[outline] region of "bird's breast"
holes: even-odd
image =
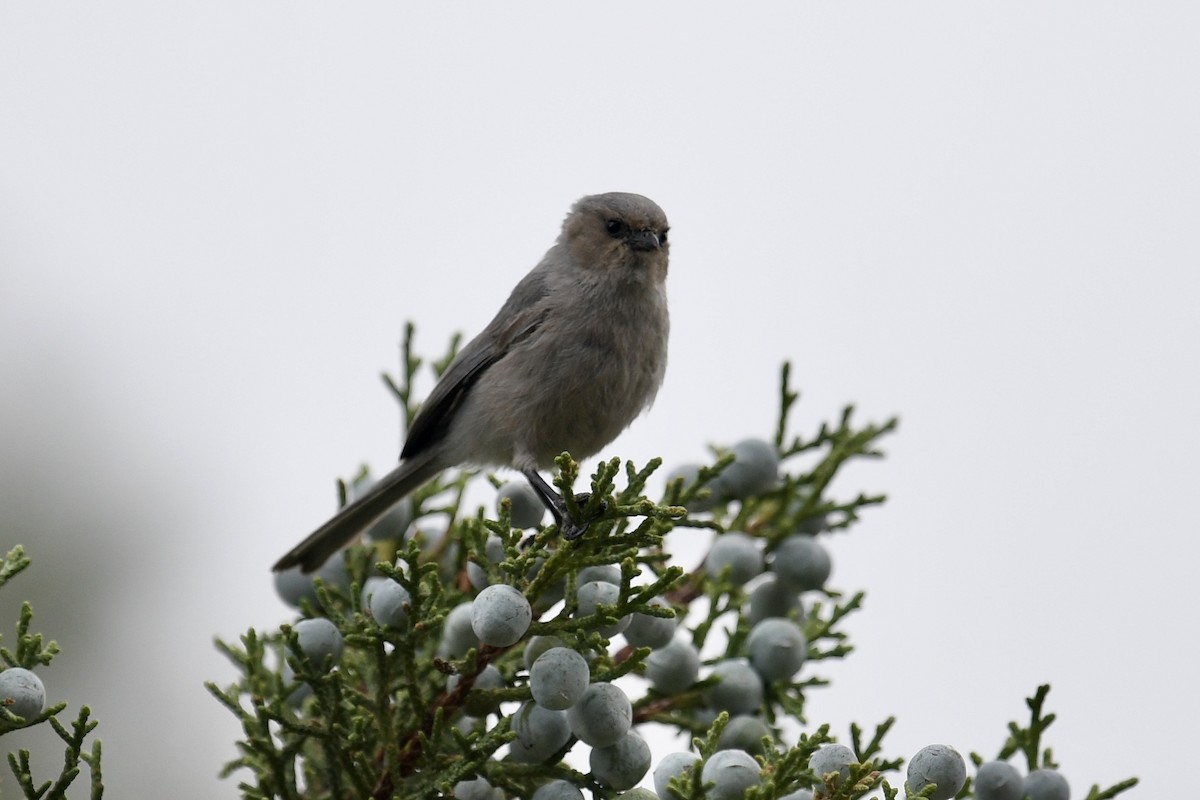
[[[575,308],[547,319],[537,332],[514,347],[481,377],[467,402],[476,449],[489,449],[491,462],[549,467],[561,452],[568,451],[577,458],[593,456],[618,436],[652,401],[662,381],[666,366],[668,326],[665,302],[609,303],[603,308]]]

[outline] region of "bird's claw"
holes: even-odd
[[[607,501],[601,500],[595,512],[587,517],[577,520],[570,515],[564,502],[561,517],[558,521],[561,535],[568,541],[574,541],[585,535],[591,523],[605,514],[608,508]],[[587,492],[575,494],[575,503],[581,510],[590,501],[591,495]]]
[[[575,519],[570,512],[567,502],[532,468],[521,470],[532,487],[549,510],[554,519],[563,538],[572,541],[579,539],[586,533],[591,523],[606,513],[608,508],[607,502],[603,500],[598,503],[596,511],[583,519]],[[590,501],[591,493],[577,493],[574,498],[576,508],[582,510]]]

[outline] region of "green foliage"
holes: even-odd
[[[1030,712],[1030,720],[1027,726],[1013,721],[1008,723],[1009,737],[996,756],[996,760],[1006,760],[1019,753],[1023,755],[1028,771],[1043,768],[1058,769],[1050,748],[1041,746],[1043,734],[1057,718],[1053,713],[1044,713],[1045,701],[1051,687],[1047,683],[1038,687],[1033,696],[1026,698],[1025,702]],[[1102,790],[1098,785],[1092,785],[1085,800],[1108,800],[1138,784],[1138,778],[1129,778]],[[986,760],[978,754],[973,752],[970,759],[977,767]],[[969,778],[964,793],[970,789]]]
[[[217,643],[240,671],[236,683],[208,690],[241,721],[244,736],[223,775],[238,774],[244,798],[418,798],[450,795],[456,782],[481,776],[510,797],[527,798],[545,781],[562,778],[602,799],[618,794],[561,760],[577,743],[573,737],[543,764],[521,763],[503,755],[513,738],[511,710],[531,697],[523,648],[531,636],[552,637],[589,658],[592,683],[643,674],[651,650],[610,641],[600,631],[629,614],[674,615],[683,622],[677,632],[706,653],[705,664],[746,656],[748,591],[725,572],[714,577],[701,565],[688,573],[673,562],[666,537],[680,527],[712,532],[741,531],[756,539],[767,559],[789,535],[847,532],[866,508],[883,503],[885,495],[862,493],[847,497],[834,493],[834,480],[850,462],[880,457],[879,440],[897,427],[897,420],[859,424],[851,406],[808,438],[791,432],[790,416],[798,399],[786,364],[781,375],[781,411],[773,439],[781,479],[758,495],[729,499],[719,483],[735,456],[719,447],[692,483],[674,479],[657,502],[646,495],[660,459],[641,466],[615,459],[600,463],[581,496],[579,468],[567,453],[558,458],[555,481],[575,518],[592,520],[586,536],[566,542],[552,523],[529,534],[511,528],[507,502],[494,514],[463,511],[471,471],[449,471],[413,494],[414,518],[444,515],[399,541],[352,547],[347,551],[348,589],[318,582],[317,603],[302,602],[303,617],[326,616],[341,631],[346,649],[335,667],[309,662],[289,625],[270,632],[248,631],[237,644]],[[793,679],[766,684],[759,716],[773,734],[759,758],[762,782],[744,796],[769,800],[806,787],[828,800],[850,800],[877,791],[888,800],[900,793],[884,776],[900,769],[904,759],[885,756],[883,740],[895,719],[884,719],[867,739],[861,726],[852,725],[847,739],[857,759],[848,776],[812,774],[808,761],[818,747],[835,739],[828,725],[808,726],[804,704],[809,693],[829,684],[820,668],[854,652],[842,622],[863,608],[865,595],[825,589],[807,594],[801,627],[807,642],[807,660]],[[516,586],[533,607],[533,622],[522,642],[508,648],[476,644],[465,652],[449,650],[443,637],[452,610],[472,599],[481,581]],[[716,679],[703,679],[685,691],[669,695],[632,681],[633,726],[654,723],[678,733],[706,760],[716,751],[730,715],[707,708],[706,692]],[[406,624],[392,629],[374,622],[360,594],[365,582],[375,576],[393,579],[410,595]],[[617,602],[580,617],[574,595],[583,568],[615,566],[620,574]],[[407,429],[417,410],[411,384],[425,362],[413,354],[411,325],[404,339],[400,375],[386,378]],[[1041,692],[1030,728],[1014,728],[1004,754],[1031,752],[1030,767],[1051,763],[1049,751],[1038,752],[1041,733],[1054,717],[1040,717]],[[704,798],[698,768],[672,781],[672,792],[682,800]],[[501,713],[475,719],[464,712],[470,700],[504,703]],[[491,665],[503,676],[503,688],[475,689],[475,680]],[[431,363],[435,375],[445,370],[459,342],[454,338],[448,356]],[[1123,784],[1088,800],[1107,798],[1128,787]],[[666,599],[667,609],[648,605],[654,597]]]
[[[1028,727],[1021,727],[1015,722],[1009,722],[1010,736],[998,757],[1005,760],[1018,751],[1024,755],[1028,769],[1032,770],[1044,767],[1049,768],[1058,768],[1050,749],[1040,750],[1041,735],[1054,721],[1057,715],[1051,714],[1042,715],[1044,703],[1050,689],[1050,685],[1043,685],[1038,687],[1033,697],[1027,698],[1026,703],[1032,715]]]
[[[65,744],[63,766],[57,778],[38,783],[33,776],[30,752],[26,749],[8,753],[8,763],[25,797],[34,800],[52,800],[66,797],[66,791],[79,775],[83,764],[88,767],[90,774],[90,796],[95,800],[103,796],[101,765],[101,741],[93,740],[90,750],[85,750],[85,740],[98,724],[91,719],[91,710],[84,705],[75,720],[65,727],[57,716],[66,709],[67,703],[59,703],[43,710],[39,715],[26,719],[16,716],[0,703],[0,736],[15,735],[17,731],[44,723],[49,725]],[[22,605],[17,627],[15,652],[0,646],[0,662],[4,669],[17,667],[32,670],[49,664],[60,649],[54,641],[44,642],[43,636],[30,630],[33,614],[32,607],[27,602]],[[19,544],[0,559],[0,589],[32,563]]]

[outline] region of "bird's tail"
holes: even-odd
[[[370,487],[364,494],[345,506],[333,517],[280,559],[273,568],[276,572],[299,565],[305,573],[315,571],[336,551],[368,527],[407,495],[444,468],[427,453],[406,459],[393,470]]]

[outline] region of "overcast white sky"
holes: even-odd
[[[26,595],[66,653],[44,674],[51,698],[93,705],[113,797],[233,798],[236,784],[215,779],[238,729],[200,684],[232,677],[210,640],[286,619],[267,572],[274,559],[334,509],[333,479],[363,460],[386,470],[399,447],[395,408],[376,375],[394,366],[404,320],[415,320],[424,352],[439,353],[451,331],[476,332],[552,241],[568,205],[583,193],[637,191],[658,200],[672,220],[672,365],[656,406],[606,452],[677,463],[774,426],[779,362],[790,358],[804,397],[794,420],[806,432],[854,401],[865,418],[902,417],[886,461],[852,470],[837,488],[891,494],[852,535],[833,541],[836,587],[868,590],[867,609],[851,625],[859,652],[818,670],[835,684],[811,696],[812,723],[899,719],[887,751],[904,756],[933,741],[993,755],[1034,687],[1048,681],[1057,721],[1048,738],[1077,796],[1136,773],[1147,799],[1176,790],[1200,707],[1196,685],[1197,544],[1200,155],[1200,12],[1194,4],[1061,3],[647,4],[558,5],[7,2],[0,7],[0,545],[27,543],[36,565],[0,598],[4,633]]]

